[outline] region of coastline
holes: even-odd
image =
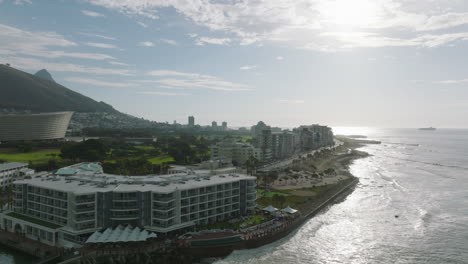
[[[254,240],[248,240],[236,244],[221,246],[214,246],[203,248],[187,248],[183,251],[189,255],[201,258],[225,258],[235,250],[252,249],[267,245],[283,238],[295,232],[310,219],[319,213],[331,206],[342,201],[353,192],[355,187],[359,183],[359,179],[350,173],[349,167],[355,160],[368,157],[368,153],[356,150],[368,144],[380,144],[375,142],[370,143],[365,140],[358,140],[343,138],[344,144],[340,146],[341,150],[346,149],[350,150],[333,157],[335,168],[340,168],[340,173],[350,178],[334,184],[317,198],[310,202],[304,204],[300,207],[301,215],[295,219],[284,229],[269,236],[268,235]],[[340,148],[336,151],[340,152]]]
[[[339,175],[345,177],[337,182],[323,185],[321,189],[320,195],[308,197],[300,206],[296,207],[302,213],[298,217],[292,218],[279,227],[275,229],[270,233],[263,233],[251,238],[242,233],[232,234],[230,236],[220,237],[219,240],[213,239],[205,246],[195,246],[182,240],[174,240],[171,244],[159,249],[151,250],[147,250],[143,249],[136,252],[125,251],[85,252],[84,250],[82,256],[67,262],[79,264],[88,261],[97,261],[97,263],[119,260],[119,263],[135,263],[135,259],[150,263],[154,260],[158,260],[158,263],[196,263],[208,258],[221,258],[226,257],[235,250],[251,249],[260,247],[274,242],[294,233],[312,217],[329,207],[344,200],[348,195],[352,193],[355,187],[359,183],[359,179],[350,173],[349,167],[354,160],[367,157],[368,153],[356,150],[368,143],[364,141],[349,140],[351,141],[339,139],[345,143],[333,151],[326,154],[319,158],[323,164],[322,169],[328,166],[332,166],[337,171]],[[222,241],[222,239],[234,237],[242,238],[229,242]],[[300,189],[304,186],[301,185],[296,188]],[[318,158],[308,157],[312,160]]]
[[[158,261],[158,263],[198,263],[226,257],[236,250],[254,249],[266,245],[270,244],[297,232],[299,228],[314,216],[322,212],[331,206],[342,201],[355,190],[355,186],[359,183],[359,179],[350,173],[349,167],[354,160],[367,157],[369,154],[356,149],[364,146],[369,143],[364,140],[344,140],[344,144],[336,150],[338,154],[330,153],[332,158],[327,160],[326,164],[332,164],[337,168],[341,175],[348,177],[347,179],[335,184],[326,185],[328,187],[321,195],[306,203],[300,208],[302,214],[270,233],[262,233],[253,238],[245,238],[245,235],[238,233],[233,233],[202,239],[194,240],[198,242],[207,242],[205,245],[193,244],[186,240],[177,240],[173,242],[171,246],[151,252],[145,251],[140,253],[128,252],[127,253],[121,252],[93,253],[80,260],[87,261],[91,258],[105,262],[113,261],[118,259],[122,263],[135,263],[135,259],[139,259],[139,261]],[[83,263],[77,259],[76,264]]]

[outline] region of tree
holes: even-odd
[[[256,173],[257,168],[262,164],[259,160],[252,156],[247,160],[245,166],[246,164],[247,174],[248,174],[252,175]]]
[[[66,144],[62,146],[61,151],[61,158],[68,159],[74,161],[102,161],[106,159],[108,150],[107,146],[105,146],[103,142],[99,140],[91,139],[83,142],[79,143]]]

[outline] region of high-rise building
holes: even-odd
[[[216,121],[212,121],[212,128],[217,129],[218,126]]]
[[[331,128],[327,126],[312,125],[310,126],[301,126],[295,130],[296,136],[298,138],[297,143],[297,147],[301,150],[309,150],[316,149],[321,147],[333,145],[334,143],[333,137],[333,133]]]
[[[101,166],[95,163],[81,163],[61,169],[54,173],[45,173],[37,174],[28,179],[14,181],[14,194],[13,211],[3,211],[0,215],[0,228],[5,231],[19,233],[30,239],[39,240],[44,243],[55,246],[69,245],[73,246],[81,244],[97,231],[116,226],[137,226],[153,232],[164,233],[189,228],[196,225],[204,225],[245,214],[255,208],[256,190],[256,177],[233,173],[215,175],[202,171],[191,171],[185,174],[136,176],[132,177],[104,173]]]
[[[257,125],[252,126],[251,129],[252,136],[257,137],[261,135],[263,130],[270,129],[271,127],[266,125],[263,121],[259,121],[257,124]]]
[[[227,123],[228,122],[224,121],[222,123],[222,130],[225,131],[227,130]]]
[[[270,129],[263,129],[261,135],[257,136],[258,146],[261,150],[262,152],[262,161],[268,161],[272,159],[273,158],[272,149],[272,133]]]
[[[195,125],[195,120],[194,116],[189,116],[188,119],[188,126],[190,127],[194,127]]]

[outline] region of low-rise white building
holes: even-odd
[[[220,160],[238,165],[244,165],[251,157],[255,157],[257,159],[262,160],[262,153],[261,149],[255,147],[248,143],[236,142],[235,139],[226,139],[212,146],[211,147],[211,160]]]
[[[40,240],[45,243],[58,246],[79,246],[95,231],[120,225],[129,225],[141,227],[149,231],[163,233],[188,229],[196,225],[202,225],[245,214],[254,209],[256,196],[256,177],[232,173],[215,175],[197,172],[169,175],[126,176],[105,174],[98,165],[78,164],[61,170],[61,175],[49,173],[14,182],[14,194],[13,211],[0,213],[0,226],[5,230],[24,234],[28,238]]]
[[[0,163],[0,189],[4,189],[6,187],[11,185],[13,181],[25,176],[34,174],[34,170],[28,168],[28,164],[24,163],[16,162],[8,162],[6,163]]]

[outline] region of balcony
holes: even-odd
[[[159,211],[167,211],[175,208],[173,206],[169,206],[163,207],[159,206],[157,207],[153,207],[152,210]]]
[[[83,208],[79,207],[81,208],[75,208],[74,211],[77,212],[93,212],[95,211],[95,207],[81,207]]]
[[[176,198],[174,197],[153,197],[153,202],[169,202],[174,200]]]
[[[84,200],[75,200],[75,204],[80,204],[91,203],[95,203],[95,199],[86,199]]]

